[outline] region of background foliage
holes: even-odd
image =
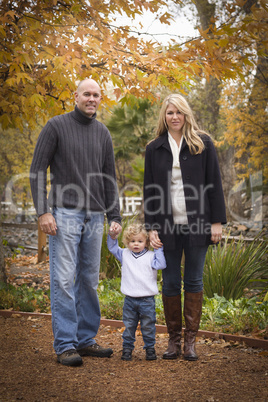
[[[212,297],[216,294],[223,296],[228,300],[232,299],[235,300],[240,298],[245,295],[245,292],[253,288],[256,289],[261,288],[264,292],[268,292],[268,273],[267,269],[268,263],[268,239],[260,240],[260,235],[249,243],[241,238],[240,241],[225,239],[223,243],[216,246],[210,246],[207,252],[203,278],[204,284],[204,291],[207,297]]]

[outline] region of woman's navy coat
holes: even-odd
[[[192,155],[184,138],[182,145],[179,159],[180,161],[188,221],[190,232],[190,244],[195,245],[200,245],[211,244],[210,236],[211,238],[210,228],[212,223],[226,223],[226,215],[224,198],[218,161],[215,149],[211,138],[207,135],[201,135],[205,148],[202,154]],[[154,229],[158,230],[159,236],[166,250],[171,250],[175,248],[174,227],[170,191],[171,177],[173,158],[168,139],[167,133],[162,136],[157,138],[146,146],[144,182],[144,204],[145,222],[147,229]]]

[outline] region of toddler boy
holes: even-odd
[[[155,300],[154,296],[158,293],[157,278],[157,270],[166,268],[166,263],[162,247],[153,251],[149,251],[149,236],[142,224],[132,224],[124,231],[123,238],[123,243],[127,247],[123,249],[119,247],[118,242],[112,232],[108,233],[107,244],[110,251],[122,265],[121,278],[121,291],[125,296],[123,311],[123,320],[125,327],[123,335],[123,345],[122,360],[131,360],[134,347],[136,329],[140,320],[142,334],[146,353],[146,360],[156,360],[155,345],[155,325],[156,321],[155,304]]]

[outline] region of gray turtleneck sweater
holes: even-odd
[[[96,113],[90,118],[83,114],[76,106],[74,111],[63,115],[56,116],[49,120],[40,133],[35,149],[30,171],[30,180],[33,199],[38,216],[50,211],[50,207],[82,208],[95,212],[106,212],[108,221],[121,222],[115,171],[114,155],[111,137],[109,132],[105,125],[96,120]],[[51,182],[51,190],[47,200],[47,170],[50,166]]]

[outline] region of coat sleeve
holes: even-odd
[[[207,156],[206,161],[206,187],[203,191],[207,191],[210,207],[210,213],[211,223],[219,223],[225,224],[227,220],[226,217],[226,211],[220,171],[216,150],[212,141],[209,136],[204,142],[206,149]]]

